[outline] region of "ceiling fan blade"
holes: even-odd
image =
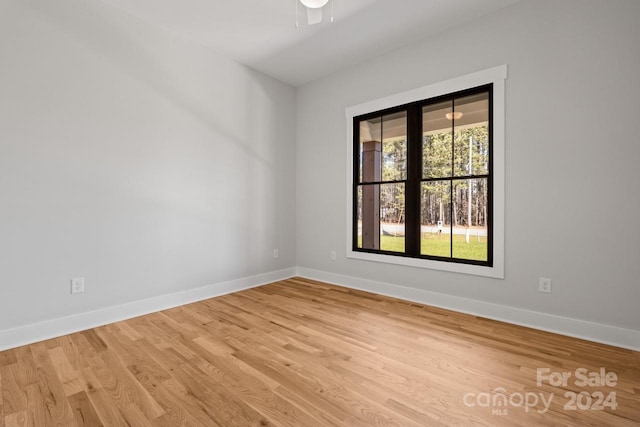
[[[322,8],[307,8],[307,12],[308,24],[311,25],[317,24],[322,22]]]

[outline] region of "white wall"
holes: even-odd
[[[96,1],[0,0],[0,331],[116,305],[295,267],[295,89],[201,48],[172,37],[167,33]],[[86,293],[70,296],[70,277],[86,277]],[[280,257],[273,260],[273,249],[278,247]]]
[[[640,49],[640,3],[635,0],[526,0],[505,9],[298,89],[297,211],[298,215],[298,266],[324,273],[318,277],[353,277],[365,284],[375,281],[477,301],[575,319],[640,332],[640,225],[640,136],[637,126],[640,115]],[[508,64],[510,74],[506,82],[506,279],[502,280],[376,263],[345,258],[346,137],[345,108],[357,104],[502,64]],[[538,276],[552,277],[554,287],[551,296],[537,292]],[[338,250],[338,261],[329,261],[330,250]]]

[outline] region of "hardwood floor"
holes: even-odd
[[[325,426],[550,425],[611,426],[640,425],[640,353],[420,305],[414,303],[296,278],[121,322],[0,353],[0,427],[25,426],[119,426]],[[582,385],[583,377],[600,382],[600,368],[606,369],[608,385]],[[545,378],[537,385],[537,370],[547,368],[552,384]],[[571,374],[564,385],[553,382],[565,371]]]

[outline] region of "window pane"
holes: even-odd
[[[405,248],[405,184],[401,183],[393,184],[375,184],[358,186],[357,203],[357,247],[365,249],[378,249],[397,252],[404,252]]]
[[[454,176],[485,175],[489,173],[489,146],[488,129],[489,111],[488,92],[478,94],[454,100],[454,106],[455,114],[452,121],[454,125],[454,140],[455,144],[454,155]]]
[[[453,257],[461,259],[488,261],[488,182],[486,178],[476,179],[457,180],[453,181]]]
[[[394,184],[384,184],[380,186],[380,217],[382,223],[380,229],[380,244],[382,250],[401,252],[405,252],[405,184],[399,183]]]
[[[420,254],[425,255],[451,257],[451,241],[450,226],[451,222],[450,185],[450,181],[437,181],[435,182],[423,182],[421,188],[421,246]]]
[[[383,153],[382,160],[382,181],[394,181],[406,179],[407,159],[407,152],[406,141],[407,125],[406,112],[400,112],[384,116],[382,120],[383,143],[382,146]]]
[[[358,247],[365,249],[380,249],[380,184],[371,184],[369,185],[363,185],[358,187]]]
[[[440,103],[423,107],[422,115],[423,125],[422,146],[423,178],[440,178],[452,176],[452,128],[453,122],[446,117],[451,117],[453,110],[453,103],[450,101]]]
[[[360,173],[359,171],[360,182],[377,182],[381,181],[382,175],[382,145],[381,141],[382,135],[382,117],[371,119],[360,122],[360,141],[359,145],[360,157]]]

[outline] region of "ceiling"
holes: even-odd
[[[324,10],[324,19],[321,24],[308,26],[306,22],[306,8],[299,6],[299,28],[295,28],[297,0],[102,0],[143,20],[158,26],[291,85],[298,86],[427,37],[448,28],[514,3],[520,0],[331,0]],[[332,1],[334,5],[335,23],[329,23],[329,19]]]

